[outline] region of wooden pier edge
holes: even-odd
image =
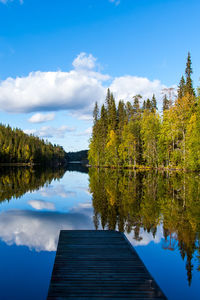
[[[123,232],[108,230],[61,230],[60,232],[55,260],[48,292],[47,300],[84,299],[122,299],[132,299],[145,300],[149,299],[156,300],[167,299],[163,292],[147,269],[137,253]]]

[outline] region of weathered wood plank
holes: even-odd
[[[115,231],[73,230],[72,231],[62,230],[60,234],[55,261],[50,285],[47,300],[82,299],[125,299],[129,298],[134,299],[167,299],[149,273],[134,249],[123,234]]]

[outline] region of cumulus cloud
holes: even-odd
[[[27,203],[35,209],[38,210],[44,210],[42,209],[49,210],[55,210],[55,206],[54,203],[41,200],[31,200]]]
[[[127,75],[113,78],[100,72],[95,71],[96,63],[96,58],[92,54],[80,53],[72,63],[74,68],[68,72],[57,71],[55,72],[43,72],[39,71],[30,73],[27,77],[8,78],[0,83],[0,109],[7,112],[23,113],[30,112],[40,112],[29,119],[30,122],[41,122],[53,118],[53,115],[47,114],[45,115],[41,112],[48,111],[68,110],[75,117],[88,120],[91,118],[95,100],[101,105],[104,102],[107,88],[109,87],[114,94],[117,100],[122,99],[130,101],[133,96],[140,93],[144,98],[151,97],[153,93],[157,96],[158,104],[162,102],[161,90],[165,87],[158,79],[152,81],[147,78]],[[46,132],[54,129],[45,127],[41,129],[40,136],[50,137]]]
[[[93,106],[94,101],[101,102],[105,95],[105,89],[102,84],[102,82],[108,80],[109,76],[94,71],[89,68],[93,66],[90,57],[87,62],[82,62],[82,66],[80,69],[77,65],[81,65],[81,60],[79,57],[79,62],[76,62],[77,69],[72,70],[68,72],[56,71],[58,72],[31,72],[27,77],[8,78],[0,83],[0,109],[4,111],[18,113],[40,111],[50,111],[65,110],[78,111],[85,110],[90,111]]]
[[[31,118],[28,119],[29,122],[34,123],[41,123],[49,121],[54,120],[55,116],[55,114],[53,113],[45,114],[39,113],[34,114]]]
[[[44,126],[39,129],[40,130],[32,129],[28,129],[23,131],[27,134],[32,134],[40,137],[41,138],[50,138],[55,137],[60,138],[64,138],[66,133],[69,132],[74,132],[75,130],[75,128],[69,127],[64,125],[58,128],[48,126]]]
[[[133,76],[127,76],[129,75],[125,76],[115,78],[110,86],[111,91],[112,91],[116,98],[117,100],[122,99],[126,101],[131,99],[134,95],[140,94],[145,98],[151,98],[154,93],[159,99],[162,89],[166,87],[158,80],[156,80],[150,81],[149,79],[141,77]]]
[[[93,69],[95,67],[96,59],[92,54],[87,55],[87,54],[83,52],[79,54],[75,59],[72,64],[75,68],[76,69]]]

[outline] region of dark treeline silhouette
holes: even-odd
[[[27,192],[31,192],[37,190],[45,185],[49,185],[53,180],[58,180],[62,178],[66,170],[67,169],[61,168],[44,168],[14,167],[0,167],[0,203],[6,200],[8,201],[13,198],[19,198]]]
[[[42,164],[59,164],[64,162],[65,152],[61,146],[53,145],[49,142],[32,135],[25,134],[22,130],[18,129],[13,129],[9,126],[7,126],[0,124],[0,163],[28,163],[33,164],[31,163]]]
[[[73,172],[76,171],[74,172],[86,173],[87,175],[88,171],[88,167],[86,165],[79,163],[68,163],[67,166],[67,171]]]
[[[160,167],[189,169],[196,170],[200,170],[200,97],[195,95],[191,77],[192,71],[190,53],[188,53],[185,75],[181,79],[178,88],[178,96],[173,104],[171,94],[172,89],[168,89],[169,95],[164,95],[163,102],[163,111],[161,116],[157,110],[157,102],[154,94],[151,99],[144,100],[142,106],[142,95],[135,95],[132,100],[125,103],[121,99],[117,107],[113,95],[108,88],[105,104],[99,108],[96,102],[94,109],[93,116],[94,120],[92,136],[89,148],[89,163],[94,166],[121,167],[135,168],[143,166],[154,168]]]
[[[92,198],[94,210],[94,224],[97,229],[104,228],[102,229],[117,230],[133,234],[133,239],[139,241],[142,239],[141,232],[142,229],[155,237],[157,232],[158,226],[162,225],[164,238],[162,242],[163,249],[173,250],[178,248],[181,256],[186,262],[187,275],[189,284],[191,283],[193,266],[194,261],[198,262],[198,270],[200,270],[200,192],[200,184],[199,177],[194,173],[181,173],[173,172],[173,173],[146,171],[141,172],[124,170],[91,168],[89,171],[90,179],[90,190],[92,194]]]
[[[74,152],[70,152],[66,153],[66,158],[68,162],[75,162],[73,161],[79,162],[83,162],[87,163],[88,161],[88,150],[82,150],[80,151]]]

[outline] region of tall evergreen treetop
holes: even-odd
[[[186,67],[185,71],[186,81],[185,88],[185,92],[190,94],[191,95],[195,96],[195,92],[193,86],[191,76],[193,72],[192,69],[192,65],[190,53],[189,51],[188,53]]]
[[[156,110],[157,108],[157,103],[156,99],[155,94],[153,94],[151,102],[152,108]]]
[[[150,110],[152,107],[152,105],[150,99],[148,98],[146,102],[146,109]]]
[[[178,87],[178,97],[179,99],[183,98],[183,97],[185,94],[186,89],[186,85],[185,81],[184,76],[182,76]]]
[[[107,89],[106,102],[105,100],[106,104],[107,108],[108,108],[110,104],[111,96],[110,89],[109,88]]]
[[[170,105],[169,104],[169,99],[168,101],[167,97],[165,93],[163,100],[163,111],[168,110]]]
[[[133,105],[134,112],[137,112],[139,110],[140,106],[140,101],[142,98],[143,97],[139,94],[138,94],[134,96],[133,97],[134,102]]]
[[[93,112],[93,117],[94,123],[95,125],[97,121],[99,116],[99,110],[97,102],[95,102],[95,104]]]

